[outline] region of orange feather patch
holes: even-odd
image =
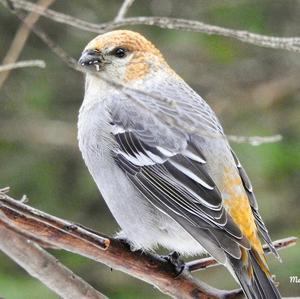
[[[264,254],[260,239],[259,239],[255,222],[246,192],[245,191],[241,179],[239,175],[230,169],[230,170],[226,169],[224,173],[224,178],[223,182],[222,191],[227,196],[224,201],[224,205],[226,209],[240,229],[244,235],[249,240],[252,247],[259,255],[259,256],[264,257]]]

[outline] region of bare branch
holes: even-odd
[[[3,60],[3,64],[9,64],[14,63],[17,61],[20,54],[27,40],[30,33],[31,27],[37,22],[40,17],[40,15],[35,13],[36,12],[32,12],[25,18],[26,22],[26,25],[22,24],[18,30],[8,50],[6,55]],[[56,0],[41,0],[36,3],[43,9],[45,9],[55,1]],[[1,88],[8,77],[10,72],[8,71],[9,72],[2,73],[0,76],[0,90]],[[9,6],[11,4],[10,8],[14,8],[11,2],[7,2]]]
[[[20,68],[31,67],[36,67],[45,68],[46,66],[45,62],[42,60],[30,60],[26,61],[21,61],[14,63],[7,64],[1,65],[0,66],[0,72],[5,72],[9,70]]]
[[[213,266],[217,266],[219,265],[217,261],[211,257],[206,257],[208,258],[204,258],[186,263],[186,265],[190,272],[192,272],[205,269]],[[278,240],[273,242],[274,247],[278,250],[280,250],[296,245],[297,238],[295,237],[290,237],[284,239]],[[270,248],[265,243],[263,246],[264,252],[265,254],[269,254],[271,253]]]
[[[236,143],[247,143],[254,146],[258,146],[262,144],[270,143],[274,143],[278,142],[282,140],[282,135],[276,134],[278,135],[266,136],[241,136],[231,135],[227,135],[227,138],[231,141],[235,142]]]
[[[105,237],[92,232],[69,222],[47,214],[14,200],[3,193],[0,193],[0,221],[8,228],[28,238],[45,244],[49,244],[53,247],[63,249],[84,256],[107,265],[110,267],[124,272],[139,279],[143,280],[157,287],[163,292],[175,298],[189,299],[202,298],[208,297],[212,299],[225,298],[238,298],[236,294],[242,294],[241,290],[227,291],[222,291],[211,287],[197,280],[190,275],[188,271],[184,271],[179,277],[174,265],[156,255],[139,251],[132,252],[127,244],[120,240]]]
[[[84,298],[89,299],[106,299],[108,298],[99,292],[63,265],[55,258],[36,244],[22,236],[6,228],[0,220],[0,249],[13,260],[27,271],[31,276],[36,278],[64,299],[80,299]]]
[[[300,37],[277,37],[258,34],[242,30],[236,30],[208,24],[199,21],[164,17],[139,17],[125,18],[119,21],[110,22],[97,24],[88,22],[50,9],[44,9],[40,6],[23,0],[10,0],[16,8],[34,12],[42,15],[57,22],[69,25],[82,30],[98,33],[100,34],[106,31],[125,26],[132,25],[144,25],[157,26],[163,28],[199,32],[212,35],[219,35],[236,39],[246,43],[252,44],[263,47],[282,49],[295,52],[300,52]],[[5,0],[0,0],[3,5],[7,6]]]
[[[134,0],[124,0],[122,5],[119,10],[117,15],[114,20],[116,22],[123,20],[128,11],[132,4],[133,4]]]
[[[241,290],[227,291],[223,291],[215,289],[193,278],[186,269],[179,277],[174,266],[157,255],[138,251],[132,252],[127,244],[120,240],[106,237],[98,233],[86,229],[80,226],[47,214],[22,203],[11,198],[6,194],[0,192],[0,221],[8,228],[26,237],[40,243],[43,247],[48,244],[52,247],[66,250],[89,258],[107,265],[112,268],[117,269],[137,278],[145,281],[157,287],[163,292],[175,298],[191,299],[200,298],[241,298],[242,294]]]
[[[69,240],[61,240],[61,236],[57,235],[58,236],[51,235],[53,227],[55,227],[55,231],[67,232],[67,236],[72,236],[71,239],[74,240],[78,240],[75,242],[80,243],[83,237],[85,243],[89,242],[94,244],[98,250],[106,250],[108,247],[110,242],[108,238],[97,235],[91,232],[77,226],[70,222],[65,221],[53,216],[48,215],[38,210],[26,205],[19,201],[14,200],[6,195],[6,193],[0,192],[0,204],[1,202],[0,210],[4,209],[8,209],[9,211],[16,208],[22,217],[18,220],[21,221],[27,219],[25,215],[30,215],[28,219],[37,225],[40,225],[38,229],[45,228],[49,227],[49,231],[44,233],[50,238],[56,239],[55,243],[56,242],[66,242],[67,247]],[[34,231],[31,231],[32,227],[32,223],[28,223],[28,227],[26,227],[26,223],[22,223],[22,229],[25,229],[26,234],[32,234],[32,237],[34,237]],[[2,220],[2,216],[0,213],[0,219],[6,223],[4,217]],[[47,242],[47,240],[43,240],[48,244],[52,244],[52,242]],[[29,218],[34,214],[34,220]],[[14,229],[14,226],[10,227]],[[56,246],[55,244],[52,245]]]

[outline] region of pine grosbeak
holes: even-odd
[[[79,61],[82,66],[99,72],[87,72],[84,100],[79,113],[78,134],[79,146],[86,164],[113,215],[122,229],[119,235],[127,239],[135,249],[152,250],[160,245],[184,255],[194,255],[206,252],[213,256],[218,262],[226,266],[241,286],[247,298],[260,299],[282,298],[271,278],[258,234],[263,238],[273,252],[277,254],[259,212],[251,184],[243,168],[231,149],[221,126],[215,114],[206,102],[170,68],[157,48],[140,34],[131,31],[117,30],[95,37],[85,48]]]

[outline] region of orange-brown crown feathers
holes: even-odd
[[[133,52],[151,53],[152,54],[159,57],[160,59],[164,59],[163,58],[159,50],[149,41],[139,33],[127,30],[115,30],[98,36],[88,43],[85,50],[97,50],[101,51],[101,50],[117,46],[126,48],[128,51]]]

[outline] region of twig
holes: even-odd
[[[114,20],[116,22],[123,20],[129,9],[135,0],[124,0],[122,5],[119,10],[117,15]]]
[[[0,72],[5,72],[9,70],[20,68],[31,67],[36,67],[45,68],[46,65],[44,61],[40,60],[30,60],[26,61],[21,61],[14,63],[13,63],[8,64],[0,65]]]
[[[64,299],[107,299],[107,297],[96,290],[86,282],[76,275],[70,270],[63,265],[55,258],[36,244],[20,235],[6,228],[0,220],[0,249],[13,260],[28,272],[31,276],[36,278]]]
[[[22,24],[18,30],[8,50],[6,55],[3,60],[3,64],[9,64],[14,63],[17,61],[20,54],[27,40],[30,33],[31,27],[37,22],[41,15],[34,13],[36,12],[31,12],[25,19],[27,25]],[[36,3],[42,8],[40,9],[45,9],[56,0],[41,0]],[[7,72],[0,74],[0,90],[4,83],[7,79],[10,73],[8,70]],[[15,8],[12,2],[8,1],[6,3],[13,12]]]
[[[219,265],[217,261],[211,257],[206,257],[208,258],[204,258],[186,263],[186,265],[189,271],[192,272],[205,269],[213,266],[217,266]],[[296,237],[288,237],[290,238],[286,238],[279,240],[273,242],[274,247],[278,250],[286,249],[287,248],[296,245],[297,239]],[[265,254],[269,254],[271,253],[270,248],[265,243],[263,246],[264,252]]]
[[[240,41],[258,46],[270,48],[284,49],[289,51],[300,52],[300,37],[277,37],[258,34],[242,30],[236,30],[208,24],[199,21],[164,17],[139,17],[125,18],[116,22],[116,21],[98,24],[92,23],[49,9],[44,10],[41,6],[22,0],[11,0],[15,7],[21,9],[38,13],[54,21],[72,26],[79,29],[100,34],[106,31],[117,28],[130,25],[144,25],[157,26],[163,28],[199,32],[212,35],[219,35],[236,39]],[[6,5],[6,1],[0,0],[3,5]]]
[[[145,281],[157,287],[163,292],[175,298],[193,299],[198,298],[240,298],[241,294],[241,290],[227,291],[222,291],[211,287],[197,280],[191,276],[186,269],[178,278],[175,267],[171,264],[157,255],[138,251],[132,252],[127,244],[120,240],[106,237],[98,233],[86,229],[80,226],[47,214],[13,199],[6,194],[0,192],[0,220],[5,226],[26,237],[38,242],[43,246],[51,245],[52,247],[66,250],[89,258],[107,265],[112,268],[117,269],[137,278]]]
[[[249,144],[254,146],[258,146],[262,144],[270,143],[274,143],[278,142],[282,140],[282,136],[278,134],[277,135],[267,136],[241,136],[231,135],[227,135],[227,138],[231,141],[235,142],[236,143],[249,143]]]

